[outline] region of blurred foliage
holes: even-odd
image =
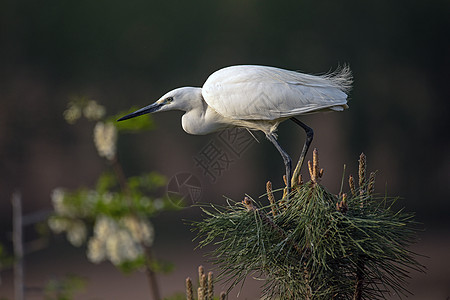
[[[115,123],[115,125],[119,131],[132,132],[138,132],[144,130],[149,130],[154,129],[154,123],[152,118],[148,115],[142,115],[138,117],[129,119],[125,122],[119,122]],[[121,112],[107,119],[108,122],[116,122],[119,118],[137,110],[139,108],[132,106],[129,110]]]
[[[133,212],[137,212],[148,217],[152,217],[163,210],[168,210],[179,209],[167,197],[157,198],[152,198],[146,195],[157,192],[160,188],[165,186],[166,182],[165,177],[153,172],[128,178],[127,183],[128,190],[125,194],[120,190],[120,186],[114,174],[106,170],[98,179],[95,189],[82,188],[76,191],[70,192],[65,192],[61,190],[63,197],[62,207],[58,208],[59,203],[56,203],[59,196],[54,193],[53,197],[54,206],[59,214],[71,216],[77,216],[88,219],[95,220],[96,215],[104,215],[112,217],[122,217]]]
[[[44,289],[44,300],[69,300],[74,299],[75,293],[83,291],[86,285],[86,279],[76,275],[68,275],[61,279],[53,279],[48,282]]]
[[[55,188],[51,196],[55,214],[48,219],[48,224],[51,230],[56,233],[65,233],[69,242],[75,246],[87,245],[87,257],[91,262],[98,263],[105,260],[109,260],[117,267],[125,272],[131,272],[138,269],[147,268],[151,275],[155,272],[167,272],[173,268],[170,263],[158,261],[152,257],[151,252],[155,234],[150,219],[160,212],[180,208],[180,203],[175,204],[167,197],[157,197],[151,196],[159,193],[166,184],[166,178],[155,172],[151,172],[126,178],[117,157],[116,146],[119,132],[128,131],[136,131],[151,129],[153,124],[149,115],[133,119],[128,122],[116,123],[117,116],[105,117],[106,109],[95,101],[85,97],[72,97],[63,115],[69,124],[75,124],[82,117],[95,123],[93,137],[99,156],[105,158],[111,168],[100,175],[94,188],[83,188],[73,191],[68,191],[62,188]],[[129,124],[121,127],[117,124]]]
[[[109,117],[105,117],[106,112],[105,108],[94,100],[92,100],[86,96],[72,96],[70,99],[66,109],[63,114],[66,121],[70,124],[74,124],[83,116],[90,121],[97,121],[102,120],[104,123],[113,124],[118,131],[137,132],[145,130],[150,130],[154,128],[154,122],[150,115],[143,115],[138,118],[133,118],[126,121],[128,122],[115,122],[121,117],[138,109],[137,107],[131,107],[128,111],[123,111]]]
[[[14,257],[9,253],[8,253],[3,244],[0,243],[0,272],[4,269],[8,268],[12,265],[14,261]],[[1,280],[1,276],[0,278]]]
[[[55,233],[65,232],[69,241],[76,246],[80,246],[88,240],[88,235],[93,227],[93,236],[89,238],[88,249],[88,256],[92,262],[98,262],[106,258],[111,260],[124,271],[129,272],[142,266],[145,262],[145,249],[139,243],[143,243],[150,247],[154,239],[153,226],[147,220],[163,211],[179,209],[179,205],[174,205],[167,197],[159,198],[152,198],[147,196],[158,188],[165,185],[165,179],[160,175],[152,173],[132,177],[128,179],[128,188],[126,193],[121,192],[115,177],[111,173],[107,172],[100,176],[95,190],[83,188],[72,192],[67,192],[61,189],[55,190],[52,195],[52,200],[55,210],[55,215],[49,218],[49,226]],[[151,262],[151,268],[156,271],[167,271],[171,269],[170,264],[159,262]],[[101,239],[103,245],[98,245]],[[123,255],[124,259],[116,256]]]

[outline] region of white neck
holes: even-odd
[[[190,105],[185,108],[186,113],[182,117],[182,126],[185,132],[195,135],[203,135],[218,131],[225,128],[229,126],[229,122],[224,122],[224,117],[220,115],[210,107],[208,105],[204,100],[201,94],[201,90],[199,87],[200,93],[197,92],[195,97],[191,97],[190,101]]]

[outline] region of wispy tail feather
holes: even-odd
[[[323,78],[330,80],[336,87],[347,94],[351,90],[353,82],[353,76],[350,68],[348,64],[344,64],[343,66],[338,66],[338,68],[334,71],[330,73],[323,75]]]

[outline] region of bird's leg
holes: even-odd
[[[300,173],[301,168],[308,150],[313,139],[313,129],[294,117],[293,117],[289,119],[291,120],[296,124],[303,128],[306,134],[306,138],[300,157],[293,174],[292,179],[291,185],[293,186],[298,184],[298,177]]]
[[[292,163],[291,159],[287,153],[283,150],[276,140],[275,136],[272,134],[266,134],[267,138],[271,141],[280,153],[283,159],[285,165],[286,171],[287,194],[288,195],[289,195],[291,187],[291,173]]]

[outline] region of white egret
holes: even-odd
[[[160,111],[179,110],[187,112],[182,116],[182,126],[185,132],[196,135],[203,135],[224,129],[232,126],[236,126],[264,132],[268,140],[272,142],[280,153],[284,161],[288,191],[291,185],[291,159],[279,144],[275,133],[279,124],[286,119],[290,119],[305,130],[307,136],[296,169],[296,174],[300,169],[313,137],[313,130],[299,120],[295,116],[323,111],[341,111],[347,108],[347,92],[351,88],[352,78],[350,69],[346,66],[330,74],[316,76],[267,66],[241,65],[223,68],[211,74],[202,87],[183,87],[175,89],[167,93],[154,103],[121,118],[117,121],[124,120],[145,114]]]

